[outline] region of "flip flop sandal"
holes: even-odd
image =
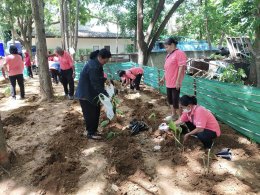
[[[102,137],[98,135],[88,135],[87,138],[89,139],[98,140],[102,140]]]

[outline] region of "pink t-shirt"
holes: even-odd
[[[195,105],[190,113],[183,113],[180,119],[183,122],[187,122],[189,121],[193,123],[197,128],[201,128],[210,130],[216,132],[216,135],[219,136],[221,135],[220,127],[216,119],[212,113],[204,107],[197,105],[196,106]]]
[[[8,71],[8,75],[11,76],[22,74],[23,74],[24,66],[24,64],[21,56],[17,54],[10,54],[12,55],[8,55],[5,59],[8,66],[7,67]]]
[[[72,68],[73,66],[73,60],[69,53],[66,51],[65,50],[63,56],[58,56],[60,64],[61,71],[62,70],[67,70]]]
[[[144,72],[142,68],[138,67],[134,68],[132,68],[125,71],[126,72],[124,76],[122,77],[123,79],[128,81],[129,83],[130,81],[129,82],[130,79],[134,80],[138,74],[143,74],[143,72]]]
[[[178,49],[177,49],[172,53],[167,55],[165,61],[164,70],[165,68],[165,75],[166,87],[169,88],[176,88],[176,82],[177,80],[179,67],[184,66],[183,70],[182,70],[179,81],[181,85],[184,78],[186,66],[186,64],[187,59],[186,54],[182,51]]]

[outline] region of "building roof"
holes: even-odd
[[[109,32],[98,32],[87,30],[79,30],[78,33],[78,37],[81,38],[117,38],[117,33]],[[60,37],[60,30],[55,30],[49,31],[47,28],[46,30],[46,38],[49,38]],[[123,38],[129,39],[133,37],[129,36],[123,36],[119,34],[118,33],[118,38],[122,39]],[[33,36],[34,38],[35,34],[33,31]]]

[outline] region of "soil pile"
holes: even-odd
[[[53,136],[53,139],[49,143],[48,149],[51,155],[48,157],[46,162],[34,172],[35,177],[33,180],[33,185],[40,187],[48,191],[54,192],[56,194],[72,193],[77,185],[80,175],[86,170],[81,165],[79,159],[80,154],[81,156],[81,148],[87,144],[87,138],[78,135],[83,134],[84,129],[83,122],[80,118],[81,118],[80,113],[71,111],[67,113],[67,114],[63,121],[63,130]]]
[[[142,169],[144,165],[142,154],[141,150],[137,147],[137,144],[134,138],[130,136],[127,132],[124,132],[119,135],[109,143],[108,143],[110,148],[105,153],[110,162],[108,163],[110,164],[108,168],[109,172],[108,174],[110,179],[115,182],[118,183],[124,180],[129,176],[134,174],[138,169]]]

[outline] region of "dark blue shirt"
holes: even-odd
[[[97,59],[93,59],[95,60],[89,60],[83,68],[82,72],[81,70],[78,86],[76,91],[75,96],[77,99],[86,100],[93,104],[97,104],[99,99],[98,96],[101,93],[107,96],[108,96],[108,94],[105,89],[104,84],[105,81],[104,76],[103,66],[101,65]]]

